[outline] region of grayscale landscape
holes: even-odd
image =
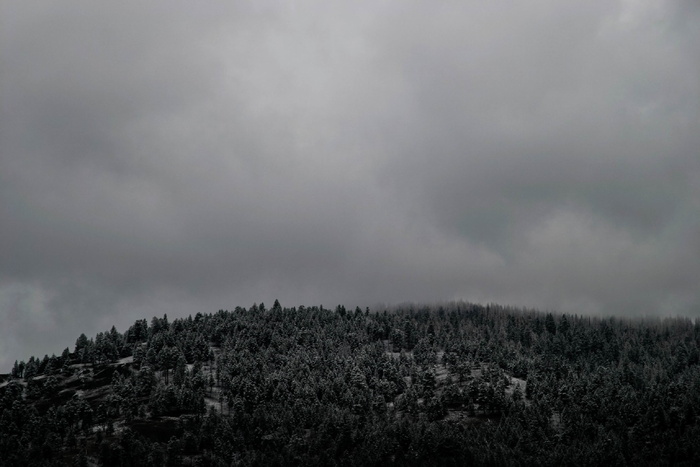
[[[652,0],[492,2],[349,1],[117,2],[3,0],[0,4],[0,465],[260,465],[283,464],[698,465],[698,334],[700,301],[700,4],[693,0]]]

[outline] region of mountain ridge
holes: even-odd
[[[169,321],[167,317],[138,320],[122,334],[113,327],[91,339],[81,333],[72,352],[67,348],[61,355],[17,362],[0,386],[0,465],[390,465],[463,464],[487,465],[696,464],[700,459],[700,325],[688,319],[638,320],[586,317],[463,303],[400,307],[384,310],[311,307],[283,308],[277,301],[269,310],[263,304]]]

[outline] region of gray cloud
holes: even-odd
[[[0,318],[0,366],[31,354],[59,352],[82,332],[93,334],[114,324],[123,329],[135,319],[165,313],[173,317],[279,299],[285,304],[360,305],[450,299],[492,301],[578,313],[698,315],[700,264],[700,65],[695,57],[700,45],[697,2],[600,1],[563,5],[545,0],[524,5],[457,1],[437,5],[414,2],[325,3],[236,2],[226,6],[189,2],[96,4],[92,2],[44,3],[4,2],[0,35]]]

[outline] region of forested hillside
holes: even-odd
[[[187,465],[208,466],[255,465],[700,465],[700,324],[687,319],[643,320],[604,319],[459,303],[420,307],[407,305],[389,311],[314,307],[282,308],[277,301],[269,310],[263,304],[169,321],[167,317],[139,320],[122,333],[113,328],[92,338],[81,334],[74,347],[59,354],[17,362],[0,385],[0,464],[9,466],[66,465]]]

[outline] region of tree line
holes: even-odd
[[[0,389],[0,465],[397,465],[699,465],[700,457],[700,323],[682,318],[640,320],[563,315],[491,305],[486,306],[459,302],[425,306],[407,305],[384,310],[308,307],[282,307],[277,300],[269,310],[264,304],[171,320],[166,316],[139,320],[122,333],[113,328],[90,339],[82,333],[72,350],[16,363]]]

